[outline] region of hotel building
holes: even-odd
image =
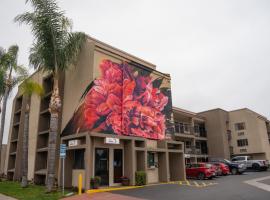
[[[83,174],[83,188],[90,189],[90,177],[101,176],[101,185],[114,186],[120,184],[120,177],[125,176],[129,178],[131,186],[135,184],[135,171],[146,171],[147,184],[152,183],[185,180],[184,155],[184,143],[174,135],[174,131],[170,81],[170,76],[156,70],[156,66],[152,64],[90,37],[88,37],[79,56],[76,66],[72,66],[60,76],[60,94],[62,101],[62,110],[60,118],[57,155],[57,165],[55,169],[56,177],[60,186],[62,167],[59,157],[59,144],[67,144],[67,154],[65,160],[65,187],[77,186],[79,172]],[[49,104],[52,93],[53,81],[52,76],[39,70],[29,78],[44,86],[45,94],[42,98],[32,95],[31,100],[29,126],[28,173],[28,179],[37,184],[45,184],[47,179],[48,155],[48,142],[50,138],[50,119]],[[26,99],[22,94],[19,86],[18,94],[14,100],[7,151],[7,159],[5,171],[10,180],[21,180],[22,140]],[[194,118],[194,124],[200,124],[203,120]],[[194,147],[198,140],[191,140]],[[200,141],[205,141],[204,136],[200,140],[196,137]]]
[[[240,109],[231,111],[226,111],[221,108],[205,111],[198,114],[206,119],[206,124],[208,140],[209,157],[219,157],[229,159],[234,156],[244,155],[248,155],[252,157],[252,159],[261,159],[270,160],[270,131],[269,120],[265,117],[247,108]]]
[[[200,116],[197,114],[193,112],[178,108],[174,107],[173,110],[174,115],[175,131],[175,139],[179,141],[182,141],[185,145],[185,150],[184,148],[185,156],[185,162],[188,163],[204,162],[208,161],[208,145],[207,132],[205,126],[206,121],[205,117]]]

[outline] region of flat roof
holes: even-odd
[[[201,119],[205,119],[205,117],[197,115],[199,114],[185,109],[173,106],[173,111],[174,111],[188,115]]]

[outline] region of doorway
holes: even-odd
[[[99,176],[101,179],[101,186],[109,185],[109,149],[105,148],[96,148],[95,151],[95,176]]]
[[[114,159],[113,163],[114,173],[114,183],[121,183],[121,178],[123,175],[123,150],[121,149],[115,149],[113,150],[114,152]]]

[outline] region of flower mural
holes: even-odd
[[[145,70],[134,67],[126,63],[119,64],[108,60],[104,60],[99,64],[100,77],[96,78],[90,85],[83,96],[81,105],[75,113],[73,117],[63,132],[82,131],[90,130],[94,132],[101,132],[120,135],[125,135],[142,137],[152,139],[164,139],[166,130],[166,119],[171,116],[171,104],[170,87],[165,87],[161,88],[163,78],[154,78],[151,76],[151,72],[145,72]]]

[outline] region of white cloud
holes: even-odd
[[[173,98],[173,104],[196,112],[216,107],[220,107],[228,110],[243,107],[248,107],[270,118],[270,96],[269,92],[270,88],[269,79],[270,69],[269,65],[270,43],[270,2],[266,0],[259,0],[255,1],[249,0],[191,0],[187,1],[181,0],[171,0],[167,1],[157,0],[139,0],[135,1],[119,0],[61,0],[60,5],[66,12],[67,16],[73,19],[74,30],[83,31],[96,38],[156,64],[158,70],[171,74],[172,78]],[[28,27],[15,25],[12,21],[15,16],[27,9],[23,1],[7,0],[1,0],[0,15],[0,46],[7,47],[16,42],[20,47],[20,53],[19,62],[27,65],[28,50],[32,41],[32,37]]]

